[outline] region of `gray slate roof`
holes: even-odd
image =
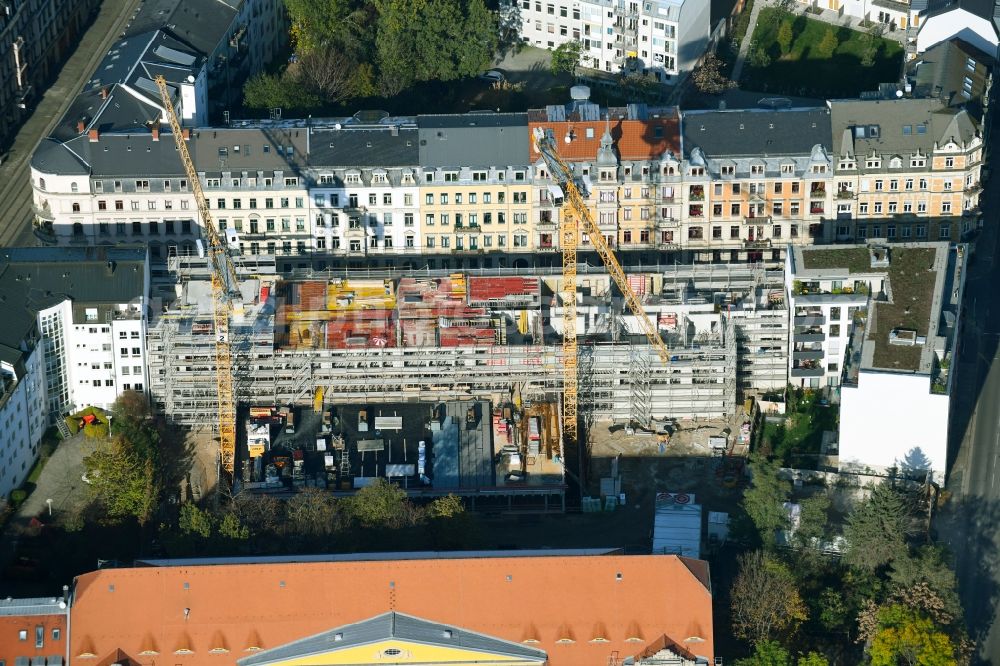
[[[39,144],[32,155],[31,166],[44,173],[50,173],[64,175],[88,175],[90,171],[89,165],[80,154],[74,151],[68,143],[63,143],[54,139],[43,139]]]
[[[839,154],[852,154],[863,157],[873,151],[885,155],[908,155],[917,151],[927,155],[933,150],[935,144],[953,138],[960,143],[967,142],[976,135],[979,126],[965,110],[949,109],[938,99],[899,99],[895,100],[835,100],[830,102],[834,137],[838,137],[834,149]],[[877,136],[870,130],[877,126]]]
[[[146,249],[123,247],[80,247],[58,248],[37,247],[33,248],[0,248],[0,307],[4,313],[0,320],[0,344],[9,348],[18,348],[34,326],[38,312],[68,299],[80,306],[127,303],[144,295]]]
[[[290,176],[305,167],[308,144],[308,130],[304,128],[275,126],[248,128],[204,128],[193,132],[189,150],[198,172],[210,173],[251,171],[283,171]],[[287,151],[288,147],[292,149],[291,155]]]
[[[490,654],[502,654],[523,659],[536,660],[541,664],[546,663],[548,657],[544,651],[508,641],[396,612],[389,612],[356,623],[340,627],[238,660],[239,666],[259,666],[289,659],[321,654],[330,651],[371,644],[394,638],[405,641],[438,646],[447,646]]]
[[[528,117],[527,113],[470,113],[458,115],[432,115],[420,116],[416,119],[419,130],[419,162],[422,167],[456,168],[461,167],[481,168],[529,165]]]
[[[126,32],[127,37],[162,28],[179,40],[189,45],[205,56],[210,55],[227,33],[243,0],[145,0],[140,6],[139,10]]]
[[[985,90],[985,79],[996,64],[995,59],[963,40],[956,38],[936,45],[921,54],[918,59],[907,65],[914,82],[913,92],[915,96],[941,98],[952,107],[964,105],[978,117],[982,118],[982,103]],[[967,77],[972,81],[970,98],[963,96],[963,83]],[[976,63],[973,71],[969,71],[966,64],[970,58]]]
[[[408,166],[415,167],[418,163],[418,130],[414,127],[398,127],[394,129],[390,126],[379,125],[353,126],[348,125],[338,129],[331,127],[311,128],[310,164],[315,168],[329,167],[334,168],[399,167]]]
[[[693,111],[682,112],[682,147],[686,158],[696,148],[700,148],[708,158],[733,157],[768,157],[810,155],[814,146],[820,145],[829,152],[832,146],[830,113],[827,108],[814,108],[778,110],[748,109],[744,110]]]

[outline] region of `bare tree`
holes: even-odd
[[[739,556],[740,570],[731,589],[731,599],[733,630],[736,635],[755,643],[770,639],[806,619],[806,609],[794,581],[793,575],[783,563],[763,551],[759,550]]]
[[[302,82],[319,93],[325,100],[333,102],[341,102],[354,96],[353,73],[355,66],[348,57],[341,52],[331,48],[315,49],[303,56],[297,64],[298,72]]]
[[[692,80],[699,91],[706,94],[720,94],[738,85],[721,73],[722,61],[715,55],[710,53],[706,55],[702,63],[692,72]]]

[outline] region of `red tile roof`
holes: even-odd
[[[167,661],[178,665],[215,664],[222,649],[236,659],[252,654],[249,648],[270,649],[341,625],[357,622],[391,610],[517,642],[524,642],[548,652],[550,666],[605,666],[613,652],[622,657],[637,654],[654,642],[658,645],[673,643],[714,661],[711,591],[692,569],[707,576],[707,568],[675,556],[566,556],[235,564],[105,569],[78,577],[72,609],[71,660],[84,652],[93,652],[99,661],[119,650],[143,665]]]
[[[675,114],[646,120],[635,120],[611,118],[610,127],[613,144],[620,159],[624,161],[659,159],[668,149],[678,156],[681,154],[679,120]],[[596,160],[601,138],[608,126],[606,121],[561,121],[555,122],[529,119],[530,156],[532,163],[541,157],[535,148],[533,137],[535,128],[552,129],[557,142],[559,154],[568,161]],[[570,131],[574,138],[569,144],[563,140]],[[587,129],[592,130],[593,138],[587,138]]]

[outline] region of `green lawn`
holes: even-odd
[[[808,465],[808,461],[802,456],[813,456],[820,453],[823,431],[836,431],[838,427],[838,409],[834,406],[820,404],[820,393],[789,387],[786,420],[781,424],[765,422],[761,444],[763,453],[773,456],[786,466],[801,467]]]
[[[879,83],[896,81],[899,77],[903,53],[902,46],[898,42],[874,37],[877,50],[872,66],[866,67],[862,65],[866,37],[864,33],[810,19],[800,15],[782,14],[781,10],[769,8],[761,11],[753,37],[754,48],[761,48],[771,60],[765,67],[754,66],[754,61],[749,56],[739,85],[744,89],[764,92],[825,98],[856,97],[859,92],[876,89]],[[793,37],[789,52],[783,56],[778,41],[779,26],[787,20],[791,24]],[[817,51],[828,29],[833,29],[838,44],[831,57],[824,57]]]

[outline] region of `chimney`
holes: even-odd
[[[86,124],[83,120],[79,120],[77,123],[77,130],[78,134],[83,134],[86,128]]]
[[[160,137],[160,129],[158,124],[154,124],[151,128],[152,140],[155,141],[159,141]]]
[[[100,95],[102,99],[107,99],[108,97],[108,88],[105,86],[101,88]]]
[[[90,129],[88,134],[90,142],[97,142],[99,139],[100,131],[96,128]]]
[[[189,140],[190,138],[190,129],[188,128],[183,128],[182,131],[182,136],[184,140]]]

